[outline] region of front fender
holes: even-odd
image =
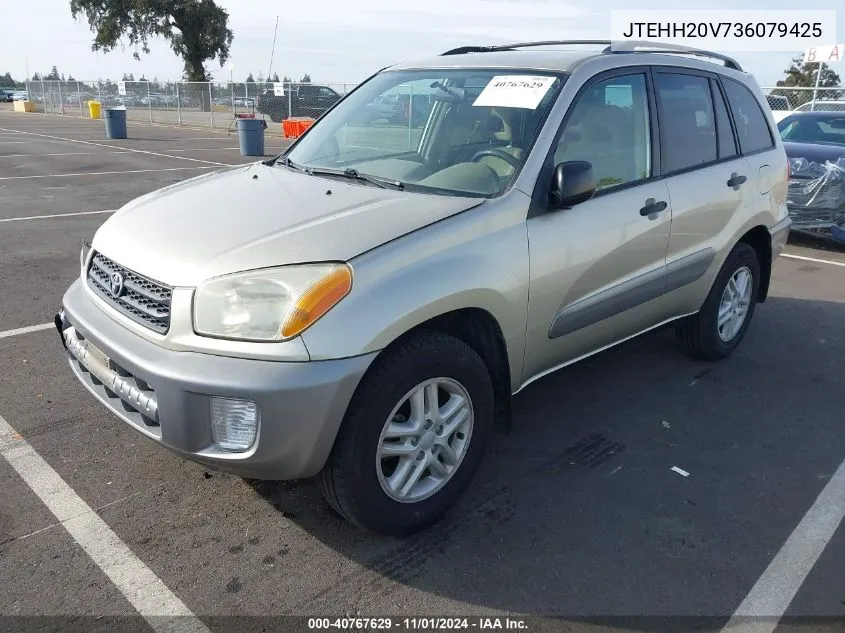
[[[498,323],[506,343],[512,376],[518,381],[521,376],[525,341],[529,276],[527,235],[523,208],[521,216],[483,206],[440,222],[366,253],[353,261],[353,285],[351,293],[325,316],[302,334],[311,359],[319,360],[349,357],[382,350],[406,332],[439,315],[466,308],[477,308],[487,311]]]

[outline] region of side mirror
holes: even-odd
[[[555,168],[552,181],[549,199],[549,209],[559,209],[568,208],[591,199],[597,188],[597,184],[591,163],[584,161],[569,161],[558,164]]]

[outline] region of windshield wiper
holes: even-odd
[[[337,176],[369,183],[382,188],[392,188],[401,191],[404,189],[404,183],[400,181],[360,173],[356,169],[350,168],[343,170],[336,170],[324,168],[317,168],[296,166],[313,175],[318,175]]]
[[[291,161],[289,157],[285,156],[281,163],[283,166],[299,171],[308,172],[307,168]],[[268,164],[270,165],[274,165],[279,157],[278,157]]]

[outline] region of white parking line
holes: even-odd
[[[845,262],[840,262],[831,260],[814,258],[810,257],[796,255],[783,253],[781,257],[805,261],[807,261],[845,267]]]
[[[47,139],[81,144],[100,147],[115,148],[115,146],[103,143],[69,138],[4,128],[0,128],[0,131],[11,132],[43,138]],[[220,166],[236,166],[218,162],[180,156],[132,148],[120,148],[131,152],[150,155],[154,156],[176,158],[182,160]]]
[[[28,157],[36,159],[43,157],[79,156],[88,155],[124,154],[132,152],[125,150],[120,151],[102,152],[79,152],[57,153],[16,154],[0,156],[0,159],[7,158],[23,158]]]
[[[160,633],[184,632],[210,633],[208,629],[121,540],[96,513],[47,463],[15,430],[4,418],[0,415],[0,437],[11,439],[0,444],[0,453],[41,500],[66,530],[154,630]]]
[[[192,167],[183,167],[118,171],[88,172],[61,174],[45,174],[37,175],[15,176],[0,177],[0,181],[53,178],[81,177],[88,176],[116,175],[123,174],[146,173],[177,171],[188,170],[211,169],[215,166],[194,166]]]
[[[14,336],[27,333],[45,330],[55,326],[53,322],[38,325],[19,328],[4,331],[0,331],[0,339]]]
[[[772,633],[792,602],[796,594],[845,517],[845,462],[843,462],[821,492],[812,506],[792,533],[723,630],[733,633]]]
[[[26,216],[11,218],[6,218],[0,219],[0,223],[9,222],[44,219],[65,217],[111,213],[112,213],[116,210],[100,210],[98,211],[75,212],[62,214],[54,214],[34,216]]]
[[[172,149],[166,150],[169,152],[191,152],[214,151],[224,151],[239,150],[239,147],[222,147],[218,148],[204,148]]]

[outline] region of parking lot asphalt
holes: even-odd
[[[21,436],[0,434],[0,551],[0,628],[23,628],[12,616],[129,616],[136,612],[123,589],[7,461],[23,440],[113,532],[121,544],[213,632],[227,630],[225,617],[236,615],[461,615],[534,614],[565,616],[567,631],[594,631],[593,618],[619,615],[611,630],[647,630],[643,616],[708,617],[707,630],[719,631],[749,596],[782,597],[798,582],[778,631],[842,630],[845,614],[845,532],[829,522],[844,510],[835,493],[814,523],[817,498],[827,500],[845,457],[843,402],[845,384],[845,255],[798,239],[775,265],[770,299],[758,309],[745,340],[733,357],[716,364],[693,362],[680,354],[670,331],[656,331],[531,384],[516,397],[513,433],[495,438],[470,490],[442,523],[405,541],[363,534],[332,513],[312,482],[257,482],[212,472],[161,449],[109,413],[72,378],[55,331],[48,327],[67,287],[79,274],[79,236],[92,235],[113,210],[140,194],[218,167],[256,160],[240,156],[234,134],[130,124],[128,140],[105,140],[102,122],[2,111],[0,123],[0,417]],[[267,155],[280,151],[284,140],[267,138]],[[806,625],[808,616],[840,617],[835,620]],[[142,620],[131,620],[136,630],[150,630]],[[679,619],[664,630],[684,630]],[[808,574],[790,576],[803,563]],[[55,619],[53,631],[69,624]]]

